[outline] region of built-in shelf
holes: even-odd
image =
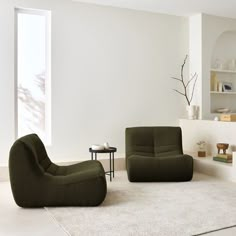
[[[213,160],[213,156],[202,157],[198,157],[194,155],[193,156],[194,160],[201,161],[202,163],[206,163],[217,166],[233,167],[233,164],[231,163],[227,163],[216,161]]]
[[[224,95],[236,95],[236,92],[222,92],[214,91],[210,91],[211,94],[215,94]]]
[[[226,113],[215,112],[211,112],[211,114],[216,115],[221,115]],[[220,121],[219,119],[219,122],[227,122],[225,121]]]
[[[193,155],[194,161],[194,170],[208,175],[217,177],[228,181],[232,181],[235,182],[236,180],[236,169],[235,160],[234,158],[233,163],[226,163],[215,161],[214,162],[213,157],[208,157],[202,158],[194,156]],[[233,154],[234,156],[236,155],[234,154]]]
[[[236,111],[236,70],[224,70],[211,68],[210,71],[210,92],[209,90],[210,98],[210,112],[213,116],[214,111],[215,111],[220,108],[227,108],[232,111]],[[228,85],[230,89],[230,86],[232,91],[231,91],[224,89],[226,85]]]
[[[192,120],[182,119],[178,122],[182,130],[183,143],[183,147],[184,153],[190,154],[194,159],[194,167],[195,171],[201,172],[210,175],[219,177],[227,180],[236,181],[236,131],[236,122],[226,122],[210,120]],[[218,162],[213,160],[213,156],[217,154],[217,148],[216,143],[229,143],[229,148],[226,153],[233,153],[233,163],[228,163]],[[206,142],[206,151],[209,156],[207,157],[197,157],[198,148],[196,144],[202,140]]]
[[[236,75],[236,71],[234,70],[224,70],[211,68],[211,72],[224,73],[235,73]]]

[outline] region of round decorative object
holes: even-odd
[[[94,150],[104,150],[104,146],[103,145],[95,144],[91,146],[91,149]]]
[[[228,150],[229,144],[225,143],[218,143],[216,144],[218,151],[218,155],[220,152],[220,150],[223,150],[223,154],[227,154],[226,153],[227,148]]]
[[[108,143],[109,142],[105,142],[104,144],[104,148],[107,149],[111,148],[110,147]]]

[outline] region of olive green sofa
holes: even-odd
[[[102,203],[106,196],[107,191],[107,187],[104,170],[100,162],[91,160],[68,166],[59,166],[51,162],[47,154],[43,143],[36,134],[30,134],[15,141],[10,151],[9,164],[10,181],[13,194],[16,204],[22,207],[33,207],[56,206],[96,206]]]
[[[192,179],[193,171],[193,159],[191,156],[183,154],[182,145],[182,133],[180,127],[135,127],[126,129],[126,167],[129,181],[133,182],[164,181],[189,181]]]

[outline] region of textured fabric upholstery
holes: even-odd
[[[36,134],[30,134],[15,141],[10,151],[9,163],[10,181],[13,194],[16,204],[22,207],[33,207],[56,206],[96,206],[103,202],[107,192],[107,188],[104,170],[100,162],[91,160],[68,166],[59,166],[51,162],[47,154],[43,143]]]
[[[193,159],[191,156],[183,154],[182,145],[182,133],[180,127],[135,127],[126,129],[126,164],[128,177],[131,182],[160,181],[188,181],[192,179],[193,171]]]

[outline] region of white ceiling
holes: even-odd
[[[71,0],[73,1],[97,4],[124,8],[140,10],[155,12],[183,16],[188,16],[196,14],[200,12],[213,15],[222,16],[232,18],[236,18],[236,0]]]

